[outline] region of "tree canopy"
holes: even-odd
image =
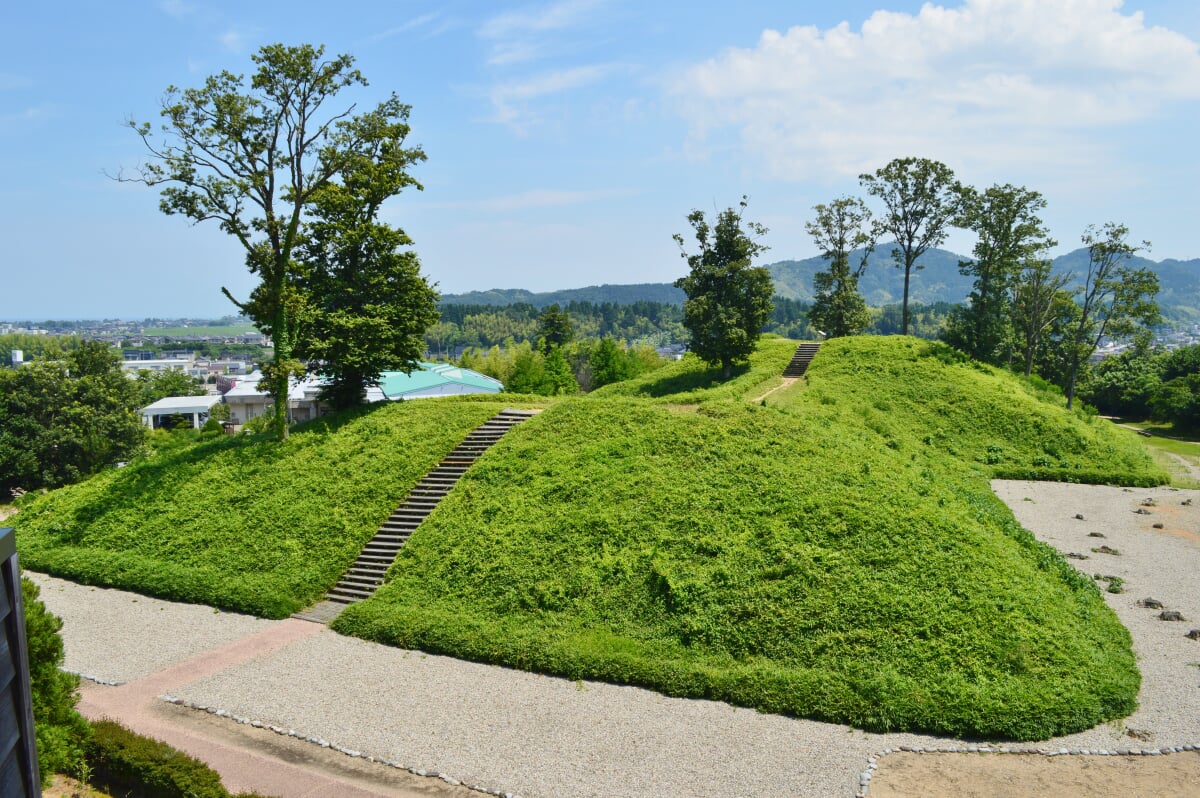
[[[912,272],[921,268],[919,260],[925,252],[942,244],[959,209],[959,185],[952,170],[943,163],[923,158],[908,157],[895,159],[872,174],[861,174],[859,180],[868,193],[881,201],[885,208],[878,217],[877,238],[885,233],[895,239],[892,255],[897,267],[904,270],[902,334],[908,335],[909,321],[908,305]]]
[[[1089,253],[1088,270],[1083,283],[1079,314],[1067,346],[1068,372],[1066,389],[1067,407],[1072,406],[1080,367],[1090,358],[1106,335],[1125,336],[1132,334],[1140,325],[1149,326],[1158,322],[1160,316],[1154,298],[1158,291],[1158,277],[1147,268],[1135,268],[1128,263],[1136,253],[1151,246],[1145,240],[1138,246],[1128,241],[1129,231],[1125,225],[1108,221],[1102,227],[1088,226],[1081,238]]]
[[[690,273],[674,282],[687,295],[684,305],[684,325],[691,335],[690,350],[706,362],[720,365],[725,379],[731,378],[733,364],[746,359],[753,351],[762,328],[771,315],[773,287],[769,272],[764,267],[751,267],[751,260],[768,248],[755,240],[768,232],[762,225],[748,221],[743,224],[742,215],[749,201],[744,197],[737,209],[729,208],[719,213],[715,225],[710,227],[702,211],[694,210],[687,217],[699,247],[697,254],[688,254],[682,235],[673,235],[690,267]]]
[[[866,267],[868,257],[875,247],[871,232],[871,215],[863,200],[843,196],[827,205],[821,204],[814,207],[816,218],[805,226],[829,264],[828,269],[814,275],[815,298],[809,316],[810,322],[830,338],[858,334],[870,324],[870,315],[865,301],[858,290],[858,281]],[[859,263],[852,267],[849,255],[856,250],[861,252]]]
[[[402,108],[390,119],[358,117],[348,125],[387,125],[387,130],[359,134],[368,149],[347,159],[338,179],[313,192],[312,217],[297,249],[304,268],[296,284],[305,300],[305,320],[295,353],[327,381],[322,395],[336,410],[364,403],[366,386],[377,383],[383,370],[413,371],[424,351],[424,331],[438,321],[437,293],[421,274],[419,260],[405,231],[377,220],[382,203],[408,186],[421,187],[408,173],[408,168],[425,157],[421,149],[400,147],[408,133],[407,108]]]
[[[959,263],[962,275],[974,277],[974,284],[966,305],[959,306],[948,320],[943,338],[975,359],[984,362],[997,363],[1002,360],[1005,343],[1011,341],[1011,320],[1010,305],[1014,290],[1023,278],[1043,280],[1035,265],[1045,251],[1056,245],[1039,216],[1047,202],[1038,192],[1007,184],[993,186],[981,192],[969,187],[961,188],[961,209],[958,225],[976,233],[977,241],[973,249],[974,258]]]
[[[289,378],[305,370],[295,356],[309,302],[298,284],[305,267],[295,258],[321,193],[339,179],[349,196],[355,196],[355,179],[370,181],[385,173],[393,180],[386,185],[396,191],[408,184],[394,174],[424,155],[417,149],[404,149],[409,109],[393,94],[370,110],[356,115],[354,102],[329,107],[343,90],[368,84],[348,54],[325,59],[323,46],[271,44],[251,56],[258,69],[250,79],[224,71],[209,77],[199,89],[167,88],[161,114],[164,120],[158,138],[149,123],[129,122],[151,154],[135,180],[163,188],[160,208],[167,214],[181,214],[196,222],[214,221],[245,248],[247,268],[260,279],[248,299],[238,300],[226,288],[222,291],[273,340],[274,357],[264,369],[266,383],[275,401],[274,422],[281,438],[287,435],[287,394]]]
[[[537,336],[544,354],[549,354],[552,349],[562,346],[574,338],[574,329],[569,313],[561,309],[556,302],[544,308],[538,319],[538,325]]]
[[[144,440],[145,430],[136,412],[142,400],[141,388],[121,371],[119,355],[100,342],[85,341],[58,359],[37,359],[17,369],[0,369],[0,489],[56,487],[79,480],[117,462],[131,458]]]

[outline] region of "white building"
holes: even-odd
[[[151,429],[161,428],[166,419],[179,415],[191,417],[192,428],[199,429],[207,420],[213,406],[221,402],[221,397],[217,395],[206,395],[203,396],[167,397],[159,400],[139,411],[144,423]]]

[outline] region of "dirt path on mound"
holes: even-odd
[[[796,383],[801,378],[793,377],[783,377],[780,385],[776,386],[759,396],[753,398],[749,400],[752,403],[757,403],[774,393],[789,387]]]

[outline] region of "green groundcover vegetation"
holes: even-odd
[[[123,468],[111,470],[28,503],[13,520],[23,566],[83,582],[118,587],[157,596],[279,618],[315,602],[328,590],[411,487],[473,428],[513,402],[428,400],[387,404],[302,424],[283,444],[265,436],[220,437],[193,445],[167,445]]]
[[[410,541],[377,596],[344,612],[333,628],[372,640],[571,677],[604,680],[880,730],[915,730],[996,739],[1038,739],[1087,727],[1132,712],[1139,683],[1130,640],[1092,582],[1020,527],[987,485],[995,475],[1155,485],[1166,478],[1132,439],[1092,416],[1065,411],[1061,396],[987,367],[964,362],[945,346],[910,338],[861,338],[826,342],[805,378],[785,388],[779,376],[796,343],[770,337],[727,384],[694,357],[586,396],[543,400],[547,410],[513,430],[478,462]],[[474,426],[521,397],[427,400],[379,407],[302,426],[286,443],[235,437],[175,447],[27,503],[15,520],[23,564],[72,578],[279,617],[320,597],[412,484]]]
[[[368,639],[558,675],[648,686],[671,695],[707,698],[877,730],[908,730],[997,739],[1037,739],[1079,730],[1132,712],[1140,680],[1127,634],[1094,585],[1021,527],[988,487],[996,475],[1154,484],[1166,477],[1136,445],[1101,421],[1065,411],[1061,398],[990,368],[966,363],[943,345],[895,337],[844,339],[825,344],[805,380],[752,403],[774,383],[795,342],[768,341],[732,384],[717,385],[712,371],[689,359],[635,381],[556,403],[512,433],[473,469],[408,543],[377,596],[342,613],[333,628]]]

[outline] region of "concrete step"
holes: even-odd
[[[412,533],[450,491],[470,466],[511,428],[534,415],[536,411],[519,411],[508,409],[498,414],[467,434],[462,441],[416,484],[402,502],[380,526],[374,537],[363,546],[357,558],[345,572],[323,602],[297,615],[316,622],[329,622],[340,611],[339,607],[369,597],[382,582],[400,550]]]
[[[343,586],[340,583],[329,592],[328,598],[336,600],[339,596],[351,601],[362,600],[369,597],[374,591],[361,588]]]

